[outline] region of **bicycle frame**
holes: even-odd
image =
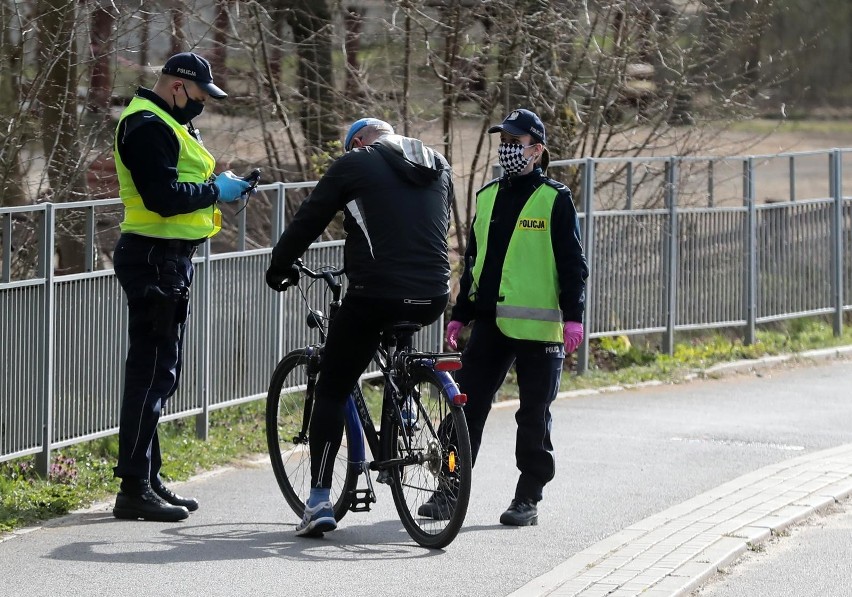
[[[399,337],[390,338],[383,334],[382,341],[373,359],[385,381],[385,386],[382,400],[381,421],[383,425],[389,424],[392,417],[401,422],[401,413],[396,399],[400,390],[398,384],[403,382],[410,367],[428,367],[438,376],[449,404],[462,407],[466,401],[466,395],[461,393],[448,371],[460,368],[460,355],[456,353],[435,353],[407,352],[410,346],[397,347]],[[379,471],[378,482],[387,482],[384,471],[399,464],[399,460],[393,461],[383,452],[380,432],[376,427],[359,386],[355,386],[346,399],[344,418],[354,432],[347,448],[347,459],[356,474],[364,474],[368,486],[365,490],[354,488],[349,510],[356,511],[369,510],[369,504],[376,501],[369,470]],[[323,279],[332,293],[332,299],[329,303],[329,322],[333,319],[340,306],[341,284],[334,279],[340,272],[327,271],[318,273],[302,268],[303,272],[315,279]],[[326,340],[326,331],[321,323],[319,314],[312,310],[309,319],[313,318],[323,344]],[[368,445],[374,458],[372,462],[367,462],[366,449]],[[430,430],[434,432],[431,422],[427,421]],[[411,440],[405,438],[406,445]]]
[[[356,431],[350,439],[347,454],[349,465],[358,474],[364,474],[368,487],[364,489],[355,489],[350,504],[350,509],[354,511],[369,510],[369,504],[376,501],[369,470],[379,471],[378,482],[383,483],[388,482],[384,471],[399,464],[399,460],[390,460],[389,455],[384,453],[380,439],[380,433],[376,428],[359,387],[356,386],[348,396],[346,402],[345,418],[352,429]],[[392,416],[401,419],[401,414],[396,400],[399,389],[393,379],[397,369],[392,363],[396,361],[408,361],[408,366],[426,367],[435,372],[441,382],[449,403],[459,407],[466,402],[466,395],[461,393],[448,371],[458,369],[460,365],[455,354],[447,354],[442,358],[424,353],[410,353],[400,357],[395,353],[390,355],[383,346],[380,347],[374,360],[378,365],[385,382],[381,416],[383,425],[388,425]],[[368,445],[375,459],[371,462],[367,462],[366,451]],[[435,430],[427,418],[426,423],[434,434]],[[410,439],[404,436],[404,440],[408,445]],[[445,363],[442,369],[440,363]]]

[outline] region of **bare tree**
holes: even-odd
[[[4,204],[51,197],[64,200],[87,196],[85,176],[94,157],[109,158],[118,103],[128,101],[136,84],[153,84],[153,68],[174,51],[194,50],[211,57],[216,78],[232,95],[227,102],[210,102],[203,123],[205,141],[222,168],[263,167],[265,180],[303,180],[317,177],[339,150],[340,131],[355,117],[369,113],[390,121],[403,133],[426,138],[450,159],[458,180],[454,220],[459,246],[468,233],[475,190],[491,177],[495,141],[486,129],[514,107],[525,106],[537,111],[547,123],[551,158],[693,154],[707,149],[709,136],[726,123],[749,117],[780,92],[789,55],[777,39],[778,10],[801,10],[806,0],[747,0],[744,6],[730,0],[489,0],[389,0],[383,4],[321,0],[247,0],[133,0],[101,5],[49,0],[0,1],[0,12],[5,28],[0,38],[0,75],[10,84],[0,85],[0,183]],[[269,218],[260,200],[246,210],[258,223],[258,245],[268,236]],[[573,188],[582,202],[577,167],[552,172]],[[622,172],[599,172],[598,188],[621,184]],[[633,180],[637,186],[655,178],[652,171]],[[97,111],[82,110],[77,91]],[[849,17],[840,0],[826,0],[833,6]],[[289,212],[301,197],[288,192]],[[648,205],[661,194],[647,192]],[[19,182],[32,181],[32,190]]]

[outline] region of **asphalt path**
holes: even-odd
[[[173,595],[436,595],[508,595],[577,553],[635,523],[766,465],[852,442],[852,409],[849,404],[852,368],[846,359],[802,365],[790,364],[713,379],[562,398],[554,404],[554,438],[558,471],[540,506],[540,526],[517,529],[500,526],[498,518],[511,499],[517,474],[514,465],[515,428],[512,404],[494,410],[487,425],[466,523],[458,538],[443,551],[426,550],[413,543],[399,524],[388,488],[378,485],[378,502],[370,513],[348,513],[337,531],[318,541],[294,537],[295,517],[285,503],[265,461],[203,475],[174,489],[199,498],[202,508],[183,523],[169,524],[114,520],[108,503],[47,523],[43,527],[0,539],[0,595],[54,596]]]

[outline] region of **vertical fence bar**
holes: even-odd
[[[584,211],[585,216],[584,221],[583,241],[587,263],[591,267],[595,259],[594,250],[594,210],[595,162],[594,158],[586,158],[584,165],[582,181],[582,192]],[[586,333],[577,354],[576,373],[582,374],[588,371],[590,354],[589,337],[592,321],[590,314],[594,300],[593,276],[591,272],[586,282],[584,321]]]
[[[746,260],[745,269],[744,302],[746,325],[744,344],[749,345],[754,344],[756,337],[757,297],[757,242],[754,167],[754,157],[748,157],[743,162],[743,197],[744,203],[747,208],[746,216],[745,253]]]
[[[3,253],[2,262],[2,273],[0,273],[0,282],[9,282],[11,279],[11,264],[12,242],[12,213],[5,213],[0,220],[2,224]]]
[[[712,208],[714,205],[715,185],[714,176],[715,161],[711,159],[708,163],[707,195],[708,201],[708,207]]]
[[[43,283],[41,329],[42,348],[41,395],[42,450],[36,457],[36,467],[38,474],[46,478],[49,472],[51,456],[53,421],[53,393],[55,345],[55,295],[53,262],[55,250],[55,215],[53,203],[46,203],[45,208],[42,230],[38,275],[44,279]]]
[[[84,253],[85,257],[84,268],[85,273],[94,271],[95,263],[95,210],[94,206],[89,206],[85,212],[85,228]]]
[[[626,199],[626,210],[633,210],[633,161],[628,161],[626,169],[626,188],[627,192]]]
[[[789,199],[792,203],[796,201],[796,165],[795,156],[789,156]]]
[[[271,246],[274,247],[283,232],[285,224],[286,206],[286,190],[283,185],[279,183],[273,209]],[[284,356],[284,311],[285,307],[284,298],[284,293],[276,293],[277,295],[273,303],[275,311],[272,318],[276,331],[274,353],[276,356],[276,362],[281,360]]]
[[[834,306],[833,321],[833,331],[835,336],[841,336],[843,332],[844,281],[843,276],[844,267],[843,244],[843,206],[842,177],[842,154],[839,149],[834,149],[830,157],[831,189],[833,198],[831,259],[832,263],[832,298]]]
[[[670,157],[666,164],[665,202],[668,209],[668,225],[665,238],[664,257],[664,265],[663,270],[665,278],[664,286],[665,290],[664,302],[666,326],[662,343],[662,351],[673,356],[675,340],[675,328],[677,321],[677,290],[678,268],[678,227],[677,196],[676,187],[677,183],[678,163],[675,157]]]
[[[209,434],[209,408],[211,399],[212,367],[212,351],[211,347],[212,337],[211,327],[212,323],[211,302],[212,290],[212,271],[210,258],[211,254],[211,243],[209,239],[203,243],[203,270],[201,289],[202,299],[200,303],[201,319],[201,371],[200,382],[198,386],[198,396],[202,411],[196,417],[196,438],[207,441]]]
[[[250,194],[240,201],[241,204],[238,216],[238,227],[237,250],[243,253],[246,249],[247,219],[247,207],[250,196]]]

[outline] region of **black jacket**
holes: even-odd
[[[386,135],[370,146],[346,153],[334,162],[310,195],[302,204],[273,250],[271,269],[283,272],[316,240],[338,211],[344,211],[345,247],[345,269],[349,281],[348,292],[356,295],[395,298],[431,298],[447,294],[450,273],[447,241],[450,208],[454,195],[451,169],[445,158],[418,140],[394,135]]]
[[[571,192],[565,185],[544,176],[539,167],[526,175],[496,179],[485,185],[499,184],[488,235],[488,245],[485,252],[486,257],[480,277],[478,291],[472,301],[469,295],[472,283],[472,269],[477,253],[477,241],[472,227],[465,255],[465,268],[461,277],[459,294],[452,312],[452,319],[467,323],[478,318],[495,318],[496,306],[504,261],[509,242],[522,209],[535,190],[544,183],[558,190],[551,217],[551,236],[559,282],[559,302],[564,321],[582,322],[585,296],[585,280],[589,274],[580,238],[579,223]]]

